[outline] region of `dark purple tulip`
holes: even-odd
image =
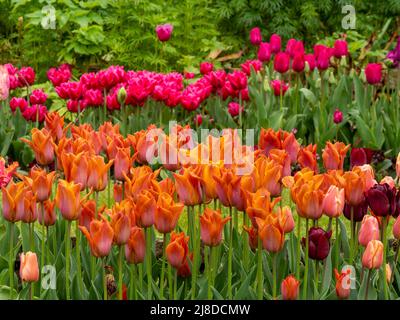
[[[370,189],[366,193],[366,200],[370,208],[376,216],[384,216],[391,215],[395,214],[396,210],[396,188],[391,188],[388,184],[384,183],[385,184],[376,184]]]
[[[363,218],[367,212],[368,206],[367,202],[364,201],[359,204],[360,205],[354,206],[352,206],[346,203],[344,207],[344,216],[349,220],[351,220],[351,210],[353,207],[353,219],[355,222],[359,222],[362,221]]]
[[[366,148],[354,148],[351,150],[350,159],[350,167],[352,168],[355,166],[361,166],[365,164],[370,164],[372,159],[373,153],[372,149]]]
[[[315,260],[324,260],[328,256],[330,249],[330,239],[333,231],[325,232],[322,228],[316,227],[312,227],[309,231],[309,258]],[[306,240],[304,237],[302,240],[304,246]]]

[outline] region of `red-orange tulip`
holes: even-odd
[[[283,248],[284,242],[284,231],[281,225],[280,225],[277,217],[271,214],[264,219],[256,218],[258,228],[259,236],[262,242],[264,250],[275,253],[278,252]]]
[[[285,300],[297,300],[297,298],[299,294],[299,288],[300,282],[292,275],[287,276],[282,282],[281,287],[282,299]]]
[[[174,268],[179,269],[187,262],[189,251],[188,245],[189,237],[186,237],[183,232],[179,233],[172,232],[170,242],[166,248],[166,252],[167,258],[169,262]]]
[[[120,181],[125,181],[125,175],[128,174],[129,170],[132,165],[132,161],[130,153],[130,148],[118,148],[117,146],[117,151],[114,160],[114,171],[115,179],[119,180]]]
[[[24,208],[24,195],[27,190],[25,184],[22,182],[15,184],[12,180],[7,187],[2,187],[2,197],[3,213],[4,219],[10,222],[16,222],[21,220],[25,210],[17,210],[17,208]]]
[[[317,153],[317,145],[313,145],[311,144],[307,146],[300,149],[297,160],[299,164],[302,169],[307,168],[309,168],[316,173],[318,172],[318,167],[316,151]]]
[[[64,126],[64,117],[62,117],[56,112],[50,112],[46,114],[45,119],[45,127],[50,133],[52,137],[55,142],[59,141],[63,136],[64,134],[63,130]]]
[[[84,151],[77,154],[71,153],[62,153],[60,160],[63,171],[64,171],[65,179],[70,182],[74,182],[81,185],[81,190],[87,187],[88,173],[89,167],[88,158],[90,157],[87,152]]]
[[[80,215],[81,208],[80,201],[80,188],[81,188],[80,184],[76,184],[73,182],[68,182],[62,179],[58,181],[57,194],[56,192],[55,202],[57,207],[60,211],[64,219],[72,221],[78,219]]]
[[[56,211],[54,210],[55,204],[55,202],[51,200],[47,200],[43,202],[44,210],[43,215],[45,216],[42,216],[42,212],[41,211],[38,215],[38,219],[39,223],[46,226],[50,226],[54,225],[57,219]]]
[[[136,203],[137,203],[135,210],[136,221],[139,226],[147,228],[153,225],[155,218],[155,214],[157,206],[156,200],[152,192],[147,190],[143,190],[138,196]]]
[[[126,244],[129,238],[131,229],[131,220],[130,215],[125,212],[124,208],[121,208],[120,204],[116,204],[113,208],[111,214],[111,220],[110,224],[113,230],[114,236],[114,243],[120,246]]]
[[[185,206],[181,203],[175,203],[171,195],[167,193],[161,193],[158,198],[156,211],[155,212],[155,227],[159,232],[164,234],[170,232],[175,228],[179,218]]]
[[[342,142],[335,142],[333,145],[329,140],[326,144],[325,148],[323,151],[322,156],[323,162],[325,169],[330,170],[343,170],[344,159],[345,159],[347,151],[349,150],[350,146],[351,145],[346,145]]]
[[[100,220],[94,220],[90,223],[90,227],[89,231],[85,226],[79,226],[79,228],[83,233],[87,239],[90,245],[91,251],[94,256],[99,258],[107,256],[110,253],[114,237],[114,233],[112,228],[107,220],[104,219]]]
[[[37,257],[36,253],[30,252],[30,251],[26,253],[21,253],[20,258],[20,277],[23,282],[35,282],[39,280],[39,269]]]
[[[140,228],[135,226],[131,230],[130,236],[128,241],[126,245],[125,246],[125,255],[126,259],[129,263],[136,264],[144,262],[146,248],[145,235],[143,229]]]
[[[54,160],[54,149],[53,144],[52,137],[49,131],[44,128],[40,130],[34,127],[31,132],[31,139],[33,140],[28,140],[21,137],[21,140],[28,144],[32,149],[35,155],[36,161],[41,165],[47,165],[51,164]]]
[[[52,186],[55,175],[55,171],[51,172],[47,174],[46,171],[40,168],[35,167],[33,168],[32,168],[30,172],[30,176],[32,180],[32,191],[36,194],[38,202],[42,202],[48,200],[50,196],[52,190]]]
[[[23,197],[23,201],[17,203],[17,216],[21,216],[21,220],[26,223],[32,223],[36,221],[37,219],[37,205],[36,201],[37,201],[36,197],[32,191],[26,188]]]
[[[201,181],[203,180],[190,169],[184,168],[182,174],[174,173],[175,183],[176,188],[178,195],[180,201],[189,206],[198,204],[202,203],[203,199],[203,192],[201,186]]]
[[[92,188],[96,191],[103,191],[107,187],[108,179],[108,171],[113,164],[114,160],[110,160],[106,165],[102,156],[91,156],[88,160],[88,174],[87,187]]]
[[[221,243],[222,239],[222,233],[224,225],[232,218],[228,217],[223,218],[221,214],[220,210],[213,210],[206,208],[204,212],[200,217],[201,239],[204,244],[208,246],[217,246]]]

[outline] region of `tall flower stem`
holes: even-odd
[[[310,219],[306,218],[306,243],[305,262],[304,280],[303,283],[303,299],[306,300],[307,298],[307,293],[308,279],[308,275],[309,269],[308,271],[309,265],[309,224],[309,220]]]
[[[337,244],[335,248],[335,255],[336,267],[338,270],[339,266],[339,251],[340,247],[339,230],[339,218],[336,218],[335,224],[335,228],[336,240]]]
[[[196,296],[196,292],[197,280],[199,262],[200,254],[200,239],[198,235],[197,234],[197,222],[196,215],[194,211],[194,207],[192,207],[192,220],[193,226],[192,230],[193,234],[194,252],[193,256],[192,275],[192,284],[191,299],[194,300]]]
[[[42,230],[41,247],[41,267],[43,267],[45,263],[45,231],[44,214],[44,205],[42,201],[40,204],[42,220]]]
[[[166,251],[167,239],[167,235],[165,232],[163,235],[163,253],[161,261],[162,266],[161,267],[160,286],[160,299],[163,299],[164,297],[164,288],[165,270]]]
[[[350,249],[350,258],[349,262],[352,263],[353,263],[354,253],[354,239],[355,235],[354,224],[354,209],[355,208],[351,207],[351,232]]]
[[[230,228],[229,237],[228,256],[228,285],[227,289],[228,295],[228,299],[232,299],[232,265],[233,245],[233,231],[232,212],[232,207],[229,207],[229,211],[231,218],[229,221],[229,230]]]
[[[170,264],[168,262],[167,269],[168,277],[169,293],[169,300],[172,300],[173,298],[173,281],[172,268]]]
[[[108,300],[107,284],[106,269],[106,258],[105,256],[102,260],[102,264],[103,286],[103,300]]]
[[[66,261],[65,282],[66,296],[66,300],[70,300],[70,235],[71,225],[71,221],[67,220],[69,221],[66,221],[66,230],[67,228],[65,235],[65,247],[66,257],[65,255]]]
[[[10,225],[10,237],[9,256],[9,268],[10,288],[10,299],[13,299],[14,279],[14,263],[13,265],[14,257],[13,251],[14,247],[14,223],[11,222]]]
[[[300,279],[300,271],[301,253],[301,241],[300,237],[301,229],[301,219],[299,215],[297,218],[297,255],[296,274],[296,279]]]
[[[130,268],[130,281],[129,296],[131,300],[137,300],[137,276],[136,265],[134,264],[132,264]]]
[[[79,228],[79,224],[77,220],[76,223],[76,232],[76,252],[77,270],[78,284],[79,290],[82,295],[83,291],[83,281],[82,276],[81,257],[81,243],[80,245],[81,236]]]
[[[216,265],[217,255],[216,257],[217,251],[217,247],[213,246],[214,247],[210,247],[209,253],[210,251],[209,266],[209,271],[208,275],[209,279],[208,278],[209,283],[208,288],[208,298],[210,301],[213,297],[213,293],[212,288],[214,286],[214,282],[216,274]]]
[[[272,298],[275,299],[277,295],[277,253],[273,253],[273,283]]]
[[[367,300],[368,300],[368,292],[369,286],[371,275],[371,269],[368,269],[367,276],[367,282],[366,286],[365,295],[364,299]],[[387,281],[385,280],[384,280],[385,282]]]
[[[249,245],[248,234],[242,228],[242,256],[244,269],[247,271],[248,270],[249,262]],[[247,226],[248,222],[248,217],[246,213],[244,211],[243,216],[243,226]]]
[[[122,286],[123,280],[123,261],[124,247],[122,244],[119,248],[119,252],[118,269],[118,286],[119,300],[122,300],[123,298],[123,284]]]
[[[262,300],[263,298],[263,283],[262,256],[262,243],[260,238],[258,238],[257,258],[257,298],[258,300]]]
[[[152,252],[152,244],[151,227],[147,227],[149,228],[146,228],[146,263],[147,283],[147,298],[150,300],[152,297],[152,256],[151,258]]]
[[[315,270],[314,287],[314,300],[317,299],[318,293],[319,276],[319,265],[318,260],[315,260]]]
[[[383,235],[383,249],[384,247],[383,254],[383,261],[382,265],[383,277],[383,285],[385,301],[389,299],[387,283],[386,279],[387,279],[386,267],[387,255],[387,227],[390,215],[386,217],[383,217],[382,229]]]

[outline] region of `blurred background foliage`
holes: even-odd
[[[308,48],[320,40],[331,42],[346,30],[342,30],[341,21],[345,15],[342,11],[342,7],[347,4],[353,4],[356,10],[356,29],[348,33],[351,51],[357,52],[365,58],[362,49],[369,46],[368,54],[374,56],[380,56],[381,52],[395,37],[400,25],[400,0],[207,0],[90,0],[86,1],[70,0],[0,0],[0,63],[11,62],[18,66],[25,65],[33,66],[41,79],[45,79],[45,73],[48,68],[66,62],[73,64],[80,71],[96,70],[112,64],[118,64],[134,69],[193,71],[203,59],[210,59],[229,67],[230,61],[254,56],[254,50],[249,49],[248,33],[251,28],[256,26],[260,27],[267,41],[272,33],[278,33],[286,40],[292,37],[304,40]],[[155,26],[164,23],[170,23],[174,25],[173,37],[164,46],[156,39]],[[56,9],[56,29],[44,29],[41,24],[46,15],[45,7],[50,4]]]

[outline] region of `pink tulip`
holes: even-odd
[[[345,202],[345,198],[344,189],[339,189],[337,186],[331,185],[325,195],[323,202],[323,212],[328,216],[332,218],[338,218],[343,211]]]
[[[281,50],[281,38],[280,36],[276,34],[272,34],[270,38],[270,44],[271,52],[274,54],[276,54],[280,52]]]
[[[367,81],[369,84],[374,85],[380,83],[382,79],[382,65],[379,63],[370,63],[366,66],[365,71],[365,73]]]
[[[275,56],[274,63],[274,70],[280,73],[284,73],[288,71],[289,69],[290,57],[287,53],[281,52]]]
[[[165,24],[163,25],[158,25],[155,30],[157,35],[158,39],[162,42],[168,41],[171,37],[173,30],[173,26],[170,24]]]
[[[262,62],[269,62],[269,61],[271,57],[271,51],[270,44],[266,42],[262,42],[259,47],[258,54],[258,60]]]
[[[253,45],[257,46],[261,43],[262,39],[262,37],[260,29],[257,27],[256,27],[252,29],[251,30],[249,34],[250,41],[252,44]]]
[[[366,247],[371,240],[379,240],[380,238],[379,222],[378,221],[374,216],[369,215],[365,215],[362,221],[360,229],[358,236],[358,240],[360,244],[361,245],[365,247]]]

